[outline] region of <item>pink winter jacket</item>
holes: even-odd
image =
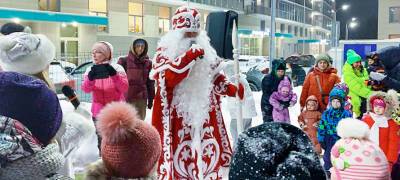
[[[89,80],[88,75],[92,67],[89,67],[86,71],[84,75],[84,79],[83,83],[81,87],[84,92],[88,93],[92,93],[92,106],[91,110],[93,115],[93,117],[97,117],[100,110],[107,104],[114,101],[125,101],[124,95],[128,89],[128,82],[126,74],[122,66],[118,64],[111,64],[112,67],[117,71],[117,75],[103,79],[98,79],[91,81]]]

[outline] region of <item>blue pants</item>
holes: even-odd
[[[324,143],[323,141],[322,145],[325,151],[324,152],[323,158],[324,162],[324,167],[325,171],[329,171],[329,170],[332,166],[330,155],[332,147],[333,147],[337,140],[338,139],[333,136],[326,136],[324,139]]]

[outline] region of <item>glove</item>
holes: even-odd
[[[371,72],[370,74],[370,78],[377,81],[382,81],[385,77],[386,79],[386,75],[379,73],[375,72]]]
[[[92,81],[94,80],[96,75],[95,71],[91,70],[88,74],[88,78],[91,82]]]
[[[200,47],[200,46],[196,44],[192,44],[192,45],[189,50],[188,52],[191,53],[192,57],[193,55],[193,59],[200,58],[202,59],[204,55],[204,49]]]
[[[111,65],[107,64],[101,64],[99,65],[93,65],[91,69],[91,71],[93,71],[94,72],[93,79],[104,79],[109,77],[109,72],[107,67]]]
[[[244,96],[244,87],[240,82],[239,84],[238,93],[240,100],[243,100]]]
[[[149,110],[150,109],[153,107],[153,101],[154,100],[150,99],[149,98],[147,106]]]
[[[111,76],[115,76],[117,73],[117,72],[110,64],[106,64],[106,69],[108,70],[108,74]]]
[[[290,101],[279,101],[281,105],[285,108],[288,108],[290,105]]]

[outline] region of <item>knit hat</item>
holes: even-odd
[[[394,90],[391,89],[386,92],[378,91],[372,93],[369,97],[367,105],[367,111],[369,112],[373,112],[373,110],[374,104],[377,99],[382,101],[379,101],[379,104],[385,104],[385,111],[384,115],[387,117],[391,117],[392,113],[394,112],[396,107],[399,107],[399,103],[397,94],[398,93]]]
[[[38,35],[21,32],[17,32],[9,35],[0,37],[0,64],[5,71],[13,71],[32,75],[40,72],[47,68],[50,63],[55,57],[55,48],[53,44],[45,35],[36,34]]]
[[[277,67],[276,70],[286,70],[286,65],[284,63],[280,63]]]
[[[23,26],[23,25],[11,22],[9,23],[7,23],[2,26],[0,30],[0,33],[4,35],[8,35],[15,32],[22,32],[31,33],[31,28],[28,26]]]
[[[99,52],[103,54],[106,58],[106,60],[110,60],[112,59],[113,51],[113,46],[108,42],[104,41],[100,41],[98,43],[97,41],[94,45],[93,44],[92,51],[96,50],[96,52]]]
[[[336,142],[331,151],[331,158],[333,167],[331,169],[331,179],[380,179],[389,179],[389,172],[388,163],[386,158],[380,147],[369,140],[369,127],[365,122],[355,119],[349,118],[340,120],[337,127],[337,134],[342,138]]]
[[[137,178],[147,176],[154,169],[161,154],[161,142],[159,134],[156,129],[142,120],[139,119],[135,108],[124,102],[114,102],[109,104],[102,110],[98,116],[98,129],[102,137],[101,150],[101,155],[105,166],[111,174],[111,176],[126,178]]]
[[[347,56],[347,63],[351,65],[356,62],[358,62],[362,60],[361,56],[357,54],[354,50],[350,49],[349,49],[346,54]]]
[[[266,179],[326,179],[325,173],[321,165],[318,157],[314,150],[313,145],[307,135],[301,130],[296,127],[286,123],[269,122],[249,129],[240,135],[230,168],[229,175],[229,179],[255,179],[259,180]]]
[[[379,106],[385,108],[386,106],[386,104],[383,99],[382,99],[376,98],[378,99],[374,99],[372,103],[372,107]]]
[[[62,112],[57,95],[46,86],[43,81],[21,74],[14,72],[0,72],[0,115],[16,119],[29,129],[32,133],[43,145],[47,145],[56,134],[61,124],[62,118]]]
[[[334,85],[334,89],[335,88],[342,90],[347,96],[349,93],[349,89],[346,83],[338,83]]]
[[[328,54],[322,53],[324,54],[319,54],[315,56],[316,62],[315,60],[316,64],[316,65],[321,61],[325,61],[330,65],[331,65],[331,61],[332,59]]]
[[[341,103],[343,108],[344,103],[343,105],[346,96],[345,92],[341,89],[336,87],[336,88],[334,87],[329,94],[329,99],[330,103],[333,99],[338,99]]]

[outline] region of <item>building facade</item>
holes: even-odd
[[[205,25],[207,16],[210,12],[218,10],[233,10],[239,13],[239,33],[241,45],[241,55],[268,56],[270,24],[270,0],[191,0],[187,1],[175,0],[70,0],[66,1],[56,0],[6,0],[0,2],[0,25],[12,21],[30,26],[33,32],[47,35],[57,47],[57,58],[67,60],[79,64],[90,59],[90,50],[93,43],[101,40],[110,42],[114,47],[114,55],[126,55],[130,45],[135,38],[145,38],[149,43],[149,55],[153,57],[158,39],[170,29],[170,20],[176,7],[186,4],[198,8],[202,14],[203,29]],[[276,50],[277,57],[285,57],[294,53],[314,54],[326,51],[330,37],[333,17],[332,9],[335,3],[331,0],[278,0],[276,31],[277,43]],[[33,14],[28,17],[24,16],[27,12]],[[55,16],[62,16],[62,18],[52,18]]]
[[[378,21],[378,39],[389,39],[400,38],[400,1],[398,0],[379,0]]]

